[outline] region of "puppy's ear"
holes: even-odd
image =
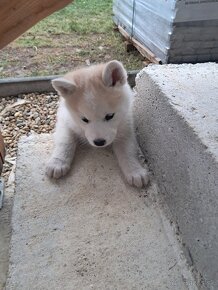
[[[66,98],[70,96],[75,92],[76,88],[76,86],[74,82],[68,80],[63,77],[59,77],[61,78],[53,79],[52,81],[52,85],[57,92],[63,97]]]
[[[102,76],[103,82],[106,86],[111,87],[120,86],[124,85],[127,81],[127,74],[121,62],[114,60],[107,63],[102,73]]]

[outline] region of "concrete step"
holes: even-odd
[[[203,278],[209,290],[218,289],[218,153],[218,64],[211,63],[193,65],[189,64],[179,65],[150,66],[142,71],[138,76],[136,81],[138,94],[136,99],[135,108],[136,123],[141,147],[148,159],[165,201],[173,216],[173,220],[177,223],[191,262]]]
[[[169,289],[197,289],[191,273],[187,266],[175,234],[160,205],[157,201],[157,189],[154,183],[146,190],[139,190],[131,187],[125,183],[110,149],[79,148],[72,170],[66,178],[56,181],[49,180],[44,174],[45,164],[51,150],[51,138],[46,135],[25,137],[20,141],[16,172],[16,183],[14,203],[12,217],[12,232],[9,270],[6,290],[63,289],[75,290],[92,289],[96,290],[111,289],[127,290],[140,289],[156,289],[160,290]]]

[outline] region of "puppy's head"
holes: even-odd
[[[122,64],[115,60],[107,63],[93,66],[77,70],[67,74],[63,77],[52,80],[52,85],[61,96],[65,99],[65,103],[74,120],[83,131],[88,141],[92,146],[99,147],[104,147],[112,143],[116,137],[118,126],[122,120],[123,116],[129,108],[129,96],[131,95],[131,91],[127,83],[127,74]]]

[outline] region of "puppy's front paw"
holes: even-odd
[[[141,188],[147,185],[149,181],[149,175],[147,170],[143,168],[138,168],[140,169],[135,170],[128,174],[126,174],[126,178],[129,184],[135,186],[139,188]]]
[[[62,177],[67,174],[67,173],[70,169],[70,167],[68,163],[60,159],[56,158],[52,158],[48,163],[46,169],[46,173],[50,178],[54,178],[57,179],[61,177]]]

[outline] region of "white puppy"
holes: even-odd
[[[57,121],[55,135],[55,148],[46,169],[47,175],[54,178],[59,178],[65,175],[69,171],[78,142],[81,138],[87,140],[93,147],[104,147],[112,144],[114,152],[118,160],[119,165],[123,173],[129,184],[141,187],[148,183],[148,173],[146,169],[142,167],[137,158],[138,147],[134,132],[132,112],[133,93],[127,82],[127,74],[122,64],[116,60],[103,64],[95,65],[68,73],[63,77],[52,80],[52,84],[61,97],[60,104],[57,115]]]

